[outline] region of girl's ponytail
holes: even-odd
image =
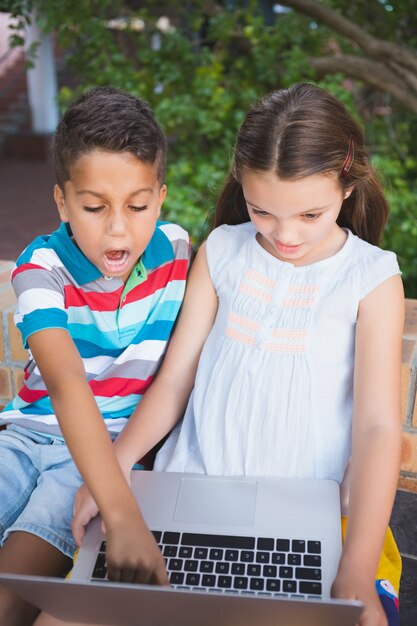
[[[216,205],[215,213],[213,218],[212,229],[220,225],[225,224],[234,225],[250,221],[248,212],[241,185],[235,178],[232,172],[230,173],[224,184]]]

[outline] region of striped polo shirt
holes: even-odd
[[[17,296],[15,322],[22,335],[24,346],[28,347],[27,340],[30,335],[42,329],[61,328],[69,332],[82,358],[87,379],[109,431],[114,435],[120,431],[154,377],[162,359],[183,298],[189,258],[189,240],[187,234],[180,226],[158,220],[153,237],[125,285],[120,277],[107,278],[89,261],[72,240],[69,226],[65,222],[51,235],[38,237],[20,256],[12,273],[12,283]],[[31,353],[24,372],[24,385],[13,400],[0,415],[0,424],[13,423],[40,432],[59,436],[61,432],[46,387]]]

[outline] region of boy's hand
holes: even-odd
[[[85,484],[83,484],[78,490],[76,494],[73,509],[73,518],[71,522],[72,533],[78,546],[80,546],[85,533],[85,528],[90,520],[94,518],[98,513],[98,508],[94,500]]]
[[[112,528],[106,528],[106,556],[109,579],[121,582],[149,584],[170,585],[163,556],[151,532],[143,522],[138,522],[137,515],[129,519],[129,515],[124,515],[122,525]]]
[[[358,600],[364,604],[364,608],[358,622],[357,626],[388,626],[388,621],[377,593],[374,581],[362,580],[358,572],[349,575],[339,572],[332,586],[331,593],[332,597],[336,598]]]

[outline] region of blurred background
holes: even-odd
[[[364,127],[373,162],[383,181],[392,211],[382,246],[398,253],[408,297],[417,297],[417,214],[414,206],[417,193],[417,0],[324,0],[296,0],[278,3],[266,0],[198,0],[178,3],[171,0],[82,0],[0,0],[0,258],[14,258],[35,235],[55,227],[57,220],[52,200],[53,179],[49,161],[49,141],[60,115],[74,95],[94,85],[112,84],[149,100],[169,138],[168,196],[164,216],[189,229],[195,242],[202,236],[207,218],[229,166],[235,134],[248,107],[264,93],[297,81],[316,82],[340,98]]]

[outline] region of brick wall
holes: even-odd
[[[406,303],[406,321],[403,340],[402,384],[403,441],[401,473],[399,488],[405,490],[417,493],[417,407],[416,398],[417,376],[417,300],[408,299]],[[23,377],[22,370],[27,358],[26,352],[22,346],[20,334],[14,326],[13,317],[13,312],[16,299],[9,280],[11,268],[14,264],[10,261],[0,261],[0,313],[1,317],[0,332],[0,410],[7,404],[21,386]]]
[[[22,385],[23,376],[22,371],[24,365],[27,359],[27,354],[22,345],[21,336],[14,325],[13,318],[13,313],[16,300],[13,290],[10,283],[10,272],[13,266],[13,262],[9,261],[0,261],[0,410],[4,407],[15,394]]]

